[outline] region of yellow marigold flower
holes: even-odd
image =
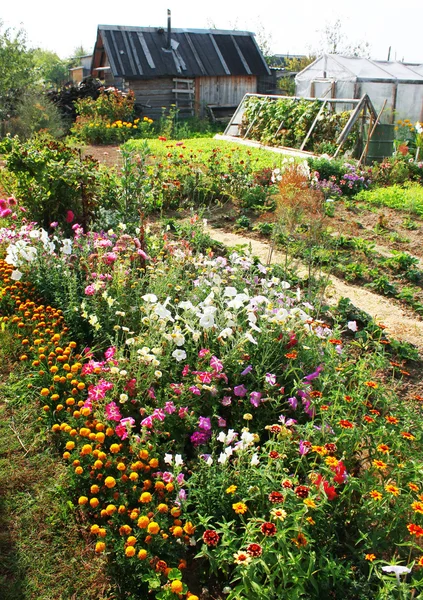
[[[161,513],[167,513],[169,509],[168,505],[164,504],[165,503],[160,503],[157,507],[158,512]]]
[[[176,579],[172,581],[171,586],[171,591],[174,593],[179,594],[182,592],[183,588],[183,586],[182,581]]]
[[[152,501],[152,495],[148,492],[143,492],[140,497],[139,501],[143,503],[148,503]]]
[[[188,521],[183,528],[184,532],[188,535],[193,535],[195,532],[195,526],[191,523],[193,522]]]
[[[322,456],[326,455],[328,453],[327,449],[322,446],[312,446],[312,451]]]
[[[326,457],[325,462],[328,466],[332,467],[336,467],[337,466],[339,461],[333,456],[328,456],[330,457]]]
[[[235,485],[230,485],[226,490],[226,494],[234,494],[237,489],[237,486]]]
[[[106,546],[104,542],[97,542],[95,548],[95,552],[97,553],[101,553],[105,551]]]
[[[160,530],[160,527],[158,523],[153,521],[151,522],[150,522],[147,528],[148,533],[152,535],[153,535],[157,534]]]
[[[94,509],[98,506],[100,502],[99,502],[98,498],[94,497],[95,498],[91,498],[89,502],[90,506]]]
[[[110,489],[116,486],[116,481],[113,477],[109,476],[105,479],[104,483],[106,487]]]
[[[173,528],[172,535],[175,537],[182,537],[183,533],[184,533],[182,527],[180,526],[176,526]]]
[[[247,513],[248,508],[246,504],[242,502],[238,502],[231,505],[236,514],[244,514],[246,511]]]
[[[110,452],[115,454],[119,452],[120,450],[120,445],[115,443],[110,445]]]
[[[116,512],[117,508],[115,505],[111,504],[109,504],[105,509],[108,516],[111,516]]]
[[[383,500],[382,499],[382,495],[379,491],[375,490],[372,490],[369,495],[370,495],[371,498],[377,501]]]
[[[146,516],[140,516],[137,523],[138,527],[143,529],[147,528],[150,522],[150,519]]]
[[[138,557],[141,561],[142,560],[146,559],[148,553],[147,552],[145,549],[141,549],[138,553]]]
[[[88,498],[85,496],[80,496],[78,500],[78,504],[82,506],[88,503]]]
[[[136,551],[134,547],[132,546],[128,546],[125,550],[125,556],[128,557],[132,557],[135,555]]]

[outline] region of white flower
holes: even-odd
[[[177,349],[179,350],[175,350],[172,354],[172,358],[173,357],[179,362],[181,362],[183,360],[185,360],[187,355],[185,351],[183,350]]]
[[[155,377],[158,379],[160,379],[162,376],[162,372],[158,370],[157,369],[154,373]]]
[[[146,302],[151,303],[156,303],[158,299],[156,295],[151,293],[143,296],[142,295],[142,299]]]
[[[218,462],[219,463],[223,465],[227,462],[229,457],[228,456],[225,452],[223,452],[219,455]]]
[[[253,344],[256,345],[258,344],[254,337],[248,332],[246,332],[245,336],[248,341]]]
[[[199,323],[204,329],[208,329],[214,326],[214,315],[212,314],[202,314]]]
[[[225,288],[224,292],[224,296],[231,297],[235,297],[237,294],[238,293],[235,287],[231,287],[229,286]]]
[[[178,307],[179,307],[183,310],[190,310],[194,308],[194,307],[190,301],[181,301],[180,303],[179,301]]]
[[[224,329],[219,333],[218,338],[222,338],[225,339],[233,335],[233,330],[229,327],[228,327]]]
[[[349,321],[347,324],[347,328],[353,332],[357,332],[358,328],[356,321]]]
[[[121,404],[125,403],[128,399],[128,395],[123,393],[121,395],[120,393],[119,400]]]
[[[209,456],[206,461],[206,463],[209,467],[210,466],[213,464],[213,458],[210,456]]]
[[[259,460],[257,453],[254,453],[251,459],[251,465],[254,466],[258,465],[260,461]]]
[[[173,462],[173,458],[172,454],[165,454],[164,458],[164,462],[167,464],[172,465]]]
[[[171,334],[171,338],[176,346],[183,346],[183,345],[185,342],[185,337],[178,329]]]
[[[182,458],[183,457],[179,454],[176,454],[175,456],[174,463],[175,461],[175,466],[182,466],[184,464]]]
[[[10,277],[11,279],[15,281],[19,281],[22,278],[23,274],[22,272],[17,269],[13,271]]]
[[[385,572],[388,573],[394,573],[396,577],[398,584],[400,584],[400,575],[403,574],[407,574],[411,572],[411,569],[408,568],[403,566],[397,565],[388,565],[380,568]]]

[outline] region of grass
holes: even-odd
[[[37,419],[38,408],[26,383],[27,379],[20,372],[20,365],[13,366],[9,358],[13,355],[13,342],[5,332],[1,333],[0,367],[0,599],[5,600],[95,600],[110,598],[111,587],[104,573],[104,559],[93,555],[92,548],[84,534],[85,526],[76,522],[72,503],[66,498],[67,478],[65,466],[60,462]],[[7,373],[13,367],[13,373]]]
[[[195,153],[197,159],[201,158],[201,162],[205,163],[216,148],[228,155],[234,150],[237,151],[239,159],[244,161],[251,160],[257,162],[257,169],[264,168],[280,168],[281,164],[287,158],[285,155],[271,152],[261,148],[249,147],[226,141],[207,138],[198,138],[196,139],[182,140],[178,142],[171,140],[165,142],[157,139],[148,140],[148,145],[152,155],[158,158],[163,157],[176,148],[188,158],[190,158],[190,154]],[[132,152],[136,152],[141,148],[145,141],[143,140],[130,140],[123,145],[125,149]],[[201,157],[197,155],[201,152]],[[176,146],[177,143],[182,145]]]
[[[395,185],[384,188],[378,188],[361,192],[356,196],[356,200],[362,202],[378,206],[384,206],[423,217],[423,187],[418,184],[411,183],[403,187],[399,185]]]

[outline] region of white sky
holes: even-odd
[[[260,29],[265,32],[273,53],[307,54],[310,49],[317,46],[321,37],[321,30],[340,17],[345,35],[350,44],[365,41],[370,43],[372,59],[386,59],[391,45],[391,59],[423,63],[423,0],[405,0],[398,2],[390,0],[294,0],[290,2],[278,0],[156,0],[149,2],[138,0],[105,0],[98,2],[87,0],[25,0],[11,1],[3,0],[0,10],[0,18],[6,26],[25,29],[30,45],[53,51],[63,58],[70,56],[76,47],[82,45],[91,52],[94,46],[98,24],[148,26],[167,26],[167,7],[172,10],[172,26],[183,28],[207,28],[213,25],[220,29],[238,29],[256,32]]]

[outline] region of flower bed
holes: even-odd
[[[69,466],[70,497],[92,535],[92,552],[106,553],[122,588],[129,594],[152,598],[205,597],[204,585],[215,598],[258,599],[286,596],[365,598],[395,594],[398,582],[403,590],[421,589],[423,495],[420,457],[422,420],[418,397],[407,403],[395,395],[391,381],[401,376],[405,364],[389,360],[383,329],[348,307],[321,320],[318,301],[283,279],[280,269],[270,269],[248,256],[196,253],[189,241],[199,235],[199,221],[194,219],[186,241],[177,242],[168,235],[153,237],[140,228],[136,234],[86,233],[76,225],[72,238],[52,237],[35,227],[1,231],[6,260],[0,263],[0,294],[1,324],[17,334],[23,346],[20,355],[45,424]]]

